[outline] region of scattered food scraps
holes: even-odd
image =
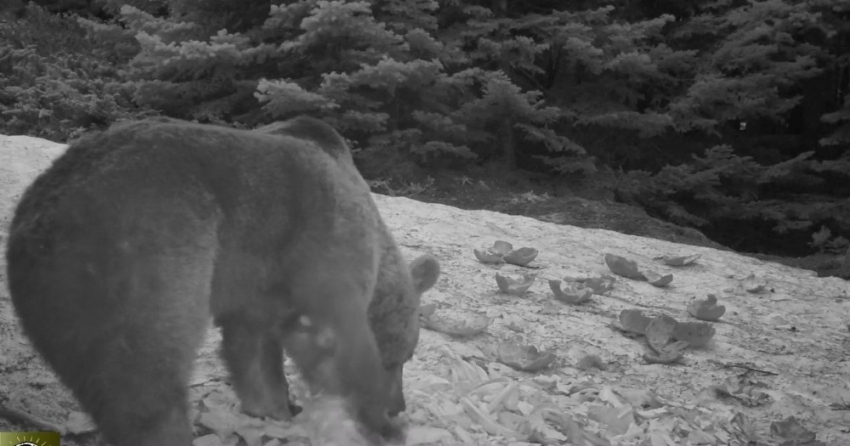
[[[447,316],[442,316],[436,313],[422,319],[422,323],[424,327],[454,337],[469,337],[477,335],[483,332],[491,323],[493,319],[481,314],[473,314],[466,317],[458,318]]]
[[[636,280],[645,280],[645,276],[639,271],[636,262],[613,254],[605,254],[605,260],[606,264],[612,272],[623,277]]]
[[[766,405],[771,401],[771,396],[759,389],[767,386],[761,383],[754,383],[746,379],[734,377],[728,377],[723,383],[713,387],[718,394],[734,398],[741,402],[744,406],[750,407],[754,407]]]
[[[535,346],[521,345],[510,342],[503,342],[499,344],[498,353],[499,361],[515,369],[528,372],[532,372],[537,371],[549,366],[555,361],[556,357],[553,353],[539,351]]]
[[[481,251],[477,249],[474,249],[474,253],[477,259],[481,262],[487,264],[497,264],[503,262],[503,255],[498,253],[494,253],[485,251]]]
[[[497,240],[493,246],[484,250],[473,249],[473,251],[477,259],[481,262],[487,264],[497,264],[505,262],[519,266],[526,266],[534,260],[538,254],[538,250],[534,248],[524,247],[514,250],[511,244],[505,241]]]
[[[653,285],[657,287],[665,287],[671,283],[673,279],[673,275],[671,274],[661,275],[657,273],[651,271],[647,271],[643,273],[643,274],[648,282]]]
[[[620,312],[619,320],[623,328],[631,332],[643,335],[646,334],[646,329],[652,320],[653,319],[643,314],[642,310],[634,309],[627,309]]]
[[[688,306],[688,312],[694,317],[701,320],[714,322],[718,320],[724,315],[726,310],[725,306],[717,304],[717,297],[713,294],[709,294],[706,299],[694,299]]]
[[[513,251],[504,256],[503,260],[508,263],[513,264],[519,266],[525,266],[532,262],[536,258],[538,254],[538,250],[534,248],[524,247]]]
[[[576,279],[576,282],[578,282],[584,286],[593,290],[594,294],[598,294],[600,295],[612,289],[616,280],[613,276],[607,275],[603,275],[599,277],[580,279]],[[564,280],[567,281],[566,277]]]
[[[766,288],[767,284],[766,280],[762,278],[758,278],[753,274],[751,274],[742,281],[742,285],[744,289],[748,292],[753,293],[758,293],[762,291]]]
[[[684,355],[684,350],[688,347],[688,343],[684,341],[680,341],[665,345],[662,349],[654,351],[647,350],[644,354],[644,359],[649,363],[672,363],[680,361]]]
[[[535,279],[535,275],[524,274],[521,279],[514,278],[509,276],[503,276],[497,273],[495,275],[495,279],[499,288],[502,293],[518,295],[521,295],[525,293],[533,283]]]
[[[509,253],[513,250],[512,244],[500,240],[496,240],[491,250],[492,252],[501,254],[503,257]]]
[[[590,288],[579,288],[571,284],[566,284],[565,288],[563,291],[560,286],[561,282],[560,280],[549,280],[550,289],[553,291],[555,299],[564,303],[574,305],[583,303],[589,301],[594,291]]]
[[[659,352],[664,351],[665,347],[673,339],[673,332],[678,322],[673,318],[664,314],[654,317],[646,329],[646,334],[649,344],[655,351]]]
[[[715,334],[715,328],[710,324],[703,322],[679,322],[675,327],[672,334],[673,338],[679,341],[686,341],[691,347],[698,348],[703,347],[708,344]]]

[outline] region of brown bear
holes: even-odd
[[[303,117],[271,128],[250,131],[171,120],[148,120],[121,124],[79,140],[28,188],[17,207],[10,231],[7,249],[8,280],[13,303],[26,335],[95,421],[107,441],[115,445],[190,444],[192,436],[187,409],[187,384],[195,355],[211,317],[222,330],[222,354],[245,413],[287,419],[293,414],[281,356],[286,349],[309,383],[346,398],[353,413],[371,435],[387,438],[402,434],[388,416],[404,410],[400,369],[418,343],[417,311],[420,295],[435,283],[439,275],[438,261],[427,254],[406,265],[341,137],[322,121]]]
[[[434,282],[420,282],[425,278],[435,281],[439,274],[439,266],[431,256],[422,256],[411,263],[412,277],[418,281],[411,288],[407,274],[398,274],[396,266],[405,263],[384,221],[379,221],[380,229],[381,260],[377,287],[368,312],[372,330],[375,334],[384,367],[390,374],[390,416],[406,410],[406,406],[402,390],[403,384],[402,378],[403,364],[412,357],[419,338],[419,323],[418,312],[421,294],[432,286]],[[288,135],[310,141],[340,162],[347,164],[349,169],[356,170],[349,148],[340,135],[331,127],[323,121],[305,116],[300,116],[292,119],[267,125],[255,130],[264,133]]]

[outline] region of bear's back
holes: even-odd
[[[71,145],[63,155],[29,187],[18,206],[12,227],[21,230],[38,220],[45,222],[57,213],[68,212],[68,207],[82,207],[94,212],[145,212],[143,204],[167,197],[172,203],[182,203],[202,214],[213,212],[215,207],[235,221],[255,215],[274,217],[275,210],[285,206],[288,214],[304,218],[320,217],[326,223],[344,202],[359,203],[370,200],[368,186],[352,166],[342,165],[328,153],[308,141],[284,134],[272,134],[170,120],[145,120],[115,125],[107,131],[85,137]]]

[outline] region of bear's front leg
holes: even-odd
[[[244,413],[256,417],[269,417],[281,420],[288,420],[299,413],[301,409],[290,401],[289,388],[283,369],[283,347],[277,335],[270,329],[248,321],[238,315],[232,315],[221,318],[218,322],[222,329],[223,339],[221,353],[230,373],[234,389],[241,402],[241,408]]]

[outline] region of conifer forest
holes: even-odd
[[[610,194],[610,200],[639,207],[654,218],[701,232],[713,241],[734,250],[794,257],[823,253],[844,256],[850,235],[850,1],[841,0],[40,0],[5,0],[0,25],[0,135],[26,134],[62,142],[122,120],[156,115],[248,129],[303,114],[321,117],[349,140],[364,177],[402,195],[428,189],[428,183],[412,183],[409,178],[455,178],[467,189],[482,181],[519,178],[574,185],[593,184]]]

